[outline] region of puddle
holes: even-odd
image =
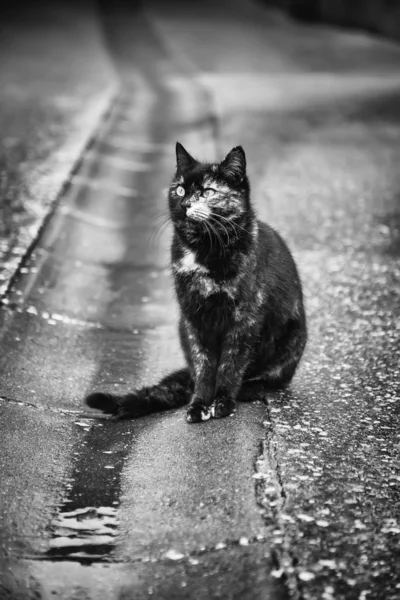
[[[115,548],[115,541],[118,531],[118,509],[114,507],[87,507],[73,510],[62,510],[53,521],[52,526],[54,530],[47,555],[52,558],[101,559]]]
[[[82,419],[74,422],[80,433],[72,453],[73,468],[69,477],[65,482],[65,495],[49,527],[50,533],[49,547],[46,553],[47,558],[53,560],[72,560],[87,564],[97,561],[112,561],[115,555],[119,531],[120,481],[126,458],[130,450],[134,424],[130,422],[118,424],[110,421],[98,422],[96,420]]]

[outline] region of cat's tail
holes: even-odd
[[[142,388],[134,392],[121,396],[106,393],[98,392],[93,393],[86,397],[86,402],[89,407],[101,410],[106,413],[113,415],[115,419],[126,419],[140,417],[151,413],[164,411],[182,406],[189,402],[191,393],[193,389],[193,382],[190,374],[189,369],[180,369],[163,378],[157,385]]]

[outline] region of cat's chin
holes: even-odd
[[[189,236],[190,239],[194,236],[195,239],[201,239],[203,236],[206,229],[203,221],[192,218],[186,217],[186,219],[179,224],[179,230],[184,237]]]

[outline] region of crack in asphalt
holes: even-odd
[[[269,516],[273,526],[277,524],[282,534],[282,543],[271,548],[271,555],[275,568],[273,573],[276,577],[280,577],[287,587],[292,600],[304,600],[301,591],[301,585],[295,569],[298,560],[291,550],[290,535],[287,524],[282,517],[288,500],[288,496],[285,486],[278,454],[278,443],[276,437],[276,433],[270,408],[267,398],[264,399],[267,414],[267,418],[264,422],[266,433],[265,438],[260,444],[260,453],[256,463],[256,475],[260,473],[260,478],[256,480],[256,499],[258,504],[264,511],[265,521]],[[269,479],[271,485],[267,488],[266,483]],[[272,534],[270,539],[274,544],[274,538]],[[266,514],[268,510],[270,514]]]

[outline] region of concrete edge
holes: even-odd
[[[110,113],[120,93],[119,81],[115,81],[92,101],[87,106],[76,121],[77,129],[75,134],[67,139],[63,144],[44,161],[40,168],[47,174],[40,178],[33,187],[32,194],[49,198],[47,205],[43,212],[31,226],[29,232],[29,236],[20,243],[23,253],[15,257],[15,259],[9,262],[8,276],[0,285],[0,301],[7,296],[18,274],[35,247],[46,225],[53,214],[66,187],[70,181],[72,176],[79,166],[85,151],[97,137],[102,129],[102,125]]]

